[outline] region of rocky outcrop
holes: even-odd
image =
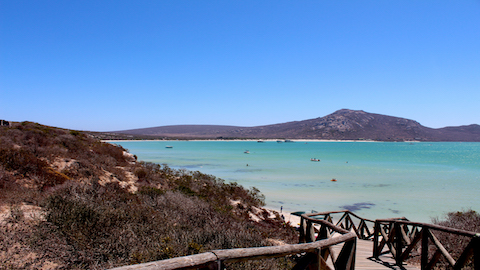
[[[424,127],[417,122],[412,120],[401,118],[369,113],[362,111],[358,111],[343,109],[324,117],[306,121],[310,123],[306,125],[311,127],[310,137],[326,139],[348,139],[353,140],[364,139],[388,141],[395,140],[427,140],[427,135],[431,129]]]

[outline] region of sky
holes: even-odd
[[[436,128],[480,123],[480,0],[388,0],[314,0],[291,1],[209,0],[136,0],[74,0],[70,1],[0,0],[0,119],[15,121],[32,121],[47,125],[78,130],[110,131],[170,125],[194,124],[256,126],[303,120],[322,117],[344,108],[394,116],[415,120],[424,126]]]

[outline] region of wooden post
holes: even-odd
[[[207,269],[210,270],[222,270],[226,269],[224,264],[223,261],[219,260],[217,260],[216,263],[211,264]]]
[[[300,270],[311,269],[310,267],[315,260],[318,260],[318,256],[316,253],[308,252],[302,257],[292,269],[293,270]]]
[[[361,234],[360,239],[365,239],[365,228],[366,224],[364,220],[362,219],[359,224],[360,234],[360,236]]]
[[[335,269],[337,269],[354,270],[355,264],[356,239],[358,238],[355,238],[355,239],[345,242],[343,247],[337,259],[334,264],[335,264]]]
[[[308,243],[312,242],[315,240],[313,239],[312,238],[312,234],[309,232],[311,231],[313,226],[312,227],[312,222],[308,221],[306,223],[307,226],[305,228],[305,242]]]
[[[377,259],[379,258],[380,250],[378,250],[379,248],[379,241],[380,227],[380,223],[377,221],[375,221],[374,232],[374,240],[373,253],[373,257]]]
[[[312,253],[316,256],[314,256],[314,260],[310,263],[308,269],[315,270],[320,270],[321,268],[321,254],[320,249],[314,249],[316,250]]]
[[[299,243],[305,243],[306,241],[306,235],[305,220],[302,216],[300,221],[299,236]]]
[[[317,240],[327,239],[328,237],[328,230],[327,225],[326,227],[323,223],[321,226],[316,240],[319,241]]]
[[[428,238],[429,240],[428,233],[428,228],[425,227],[424,226],[420,232],[422,236],[421,259],[421,268],[422,270],[426,269],[428,262]]]
[[[314,223],[309,221],[307,224],[307,242],[314,242],[316,240],[315,237],[315,230]]]
[[[473,238],[472,240],[473,244],[473,253],[474,270],[480,270],[480,233],[477,233]]]
[[[357,239],[356,237],[352,242],[352,248],[351,259],[349,265],[349,270],[355,270],[356,256]]]
[[[394,244],[395,250],[395,259],[397,266],[401,267],[402,265],[402,258],[403,240],[401,224],[396,222],[394,223],[395,231],[395,237],[394,241],[395,245]]]
[[[314,226],[312,222],[311,221],[307,221],[306,224],[306,229],[305,233],[306,233],[305,239],[307,243],[315,241],[315,237],[314,235],[315,231],[314,230]]]
[[[326,262],[327,261],[327,257],[326,257],[322,254],[325,252],[321,251],[319,253],[321,254],[319,258],[318,263],[319,268],[317,269],[324,270],[331,270],[330,266],[329,268]],[[328,249],[325,250],[328,251]]]

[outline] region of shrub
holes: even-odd
[[[460,211],[447,213],[444,219],[442,220],[435,218],[431,221],[435,224],[443,226],[474,232],[480,233],[480,214],[470,209],[462,212]],[[437,237],[447,250],[454,258],[458,258],[461,254],[470,241],[470,238],[442,232],[435,232]],[[447,268],[448,263],[442,259],[438,265],[441,269]],[[473,269],[473,262],[470,260],[465,268],[461,269]]]
[[[136,169],[134,173],[135,175],[136,176],[137,176],[139,180],[144,180],[147,176],[148,175],[147,171],[143,168],[140,168]]]
[[[125,150],[120,146],[118,146],[106,143],[98,142],[94,142],[92,145],[92,151],[93,151],[98,154],[104,156],[108,156],[114,158],[118,163],[122,164],[126,162],[126,157],[125,159],[124,152]]]
[[[0,149],[0,164],[4,166],[8,170],[14,170],[21,174],[25,176],[27,173],[35,174],[42,171],[46,167],[48,166],[47,162],[38,158],[31,152],[27,151],[23,149],[16,150],[12,149]]]
[[[78,131],[74,130],[70,130],[70,132],[69,133],[74,136],[79,136],[81,133]]]
[[[164,259],[203,252],[207,250],[268,245],[266,237],[282,238],[288,242],[296,242],[294,230],[278,218],[257,223],[250,220],[248,210],[253,206],[263,205],[263,195],[255,188],[248,190],[235,183],[227,184],[221,179],[198,172],[171,169],[168,165],[140,162],[132,163],[125,159],[124,148],[95,140],[81,132],[58,129],[29,122],[24,122],[7,129],[0,129],[0,202],[16,204],[26,202],[43,206],[46,218],[33,221],[23,216],[19,208],[12,208],[10,225],[0,227],[1,252],[13,246],[21,246],[21,254],[36,254],[33,263],[0,262],[0,268],[42,268],[40,261],[44,263],[54,260],[60,268],[71,269],[107,268],[122,265]],[[99,179],[106,174],[111,174],[121,181],[127,179],[131,172],[140,179],[137,193],[129,193],[116,182],[99,185]],[[275,263],[261,263],[261,268],[277,267]],[[241,204],[233,206],[231,200],[241,200]],[[58,161],[70,161],[62,165],[52,163]],[[233,268],[246,269],[250,267],[240,265]],[[58,166],[64,169],[57,171]]]
[[[436,218],[432,220],[434,224],[437,224],[443,226],[460,229],[468,231],[476,232],[480,232],[480,214],[475,211],[470,209],[462,212],[460,211],[447,213],[447,214],[444,220],[439,220],[441,219]]]
[[[195,196],[190,196],[177,192],[164,192],[152,187],[144,187],[136,194],[128,193],[113,182],[104,187],[94,185],[72,184],[56,191],[45,203],[46,221],[43,228],[50,228],[60,233],[74,250],[78,250],[83,254],[88,254],[89,259],[78,257],[66,264],[79,263],[88,268],[94,262],[104,265],[109,264],[123,264],[143,262],[199,253],[211,249],[219,249],[268,245],[260,228],[251,221],[234,219],[231,215],[218,212],[206,202]],[[51,223],[54,227],[46,226]]]
[[[58,195],[55,195],[48,198],[45,207],[47,211],[46,220],[57,226],[59,232],[78,247],[85,248],[89,246],[89,242],[94,236],[98,229],[97,227],[100,219],[100,214],[92,207],[85,203],[64,198]]]
[[[13,188],[15,182],[12,176],[7,172],[1,164],[0,167],[0,190],[5,189],[9,189]]]
[[[37,157],[32,153],[22,149],[18,150],[8,149],[0,149],[0,165],[2,165],[8,170],[14,170],[24,176],[35,176],[35,183],[38,188],[43,189],[57,185],[62,184],[70,178],[64,174],[56,171],[49,167],[47,162]]]
[[[142,186],[138,191],[139,194],[146,195],[152,197],[152,198],[165,194],[165,191],[162,190],[154,187],[148,186]]]

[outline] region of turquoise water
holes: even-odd
[[[442,217],[446,212],[472,209],[480,212],[480,143],[412,143],[374,142],[307,142],[279,143],[272,141],[261,143],[254,141],[120,141],[114,143],[122,145],[141,160],[168,165],[173,168],[181,168],[211,174],[230,182],[234,181],[246,187],[256,186],[266,197],[267,208],[278,209],[282,206],[286,211],[326,211],[344,209],[351,209],[360,216],[373,219],[405,216],[411,220],[429,223],[432,217]],[[321,162],[311,162],[310,158],[319,158]],[[168,145],[174,148],[164,148]],[[243,153],[249,149],[249,154]],[[331,182],[334,177],[337,181]]]

